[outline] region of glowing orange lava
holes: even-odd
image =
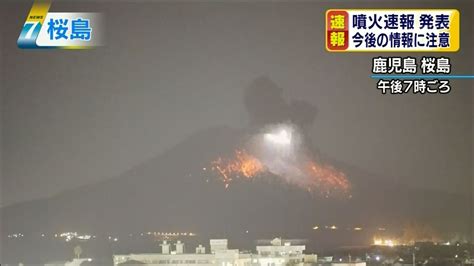
[[[345,193],[349,192],[350,188],[350,184],[345,174],[332,166],[331,165],[321,164],[314,162],[310,162],[309,167],[310,177],[310,182],[309,186],[319,189],[319,191],[328,195],[332,192],[340,192]]]
[[[235,158],[231,159],[225,159],[219,158],[211,163],[211,169],[218,172],[222,180],[227,188],[234,178],[238,178],[242,176],[248,179],[252,178],[266,169],[261,162],[256,158],[248,153],[244,150],[236,150],[234,153]]]
[[[312,161],[303,163],[295,162],[295,173],[300,173],[294,175],[290,173],[281,175],[272,173],[283,179],[286,183],[295,185],[312,193],[320,193],[328,197],[333,194],[345,195],[350,191],[351,187],[346,175],[330,165]],[[226,188],[236,179],[242,178],[251,179],[262,173],[271,173],[271,168],[266,166],[256,157],[243,150],[236,150],[231,158],[224,159],[220,157],[216,160],[211,162],[211,167],[212,171],[217,172],[220,180],[224,183]]]

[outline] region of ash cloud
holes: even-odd
[[[260,76],[251,82],[251,84],[246,88],[244,98],[244,103],[250,118],[251,126],[264,126],[270,124],[276,124],[288,121],[303,129],[307,128],[313,124],[317,114],[317,110],[316,106],[301,100],[293,100],[289,102],[284,99],[283,94],[283,89],[277,86],[272,80],[265,76]]]

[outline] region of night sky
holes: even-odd
[[[369,78],[372,54],[331,54],[325,52],[322,38],[324,29],[323,16],[327,5],[312,3],[260,3],[130,4],[53,4],[52,11],[73,10],[101,11],[107,15],[107,46],[89,51],[24,51],[16,48],[17,35],[31,3],[20,4],[10,4],[2,19],[3,123],[3,205],[50,196],[64,190],[110,178],[172,147],[197,131],[218,125],[246,128],[249,120],[243,101],[243,91],[256,77],[266,76],[282,88],[285,99],[305,100],[318,109],[317,116],[309,131],[312,140],[321,152],[384,178],[390,178],[407,185],[466,194],[470,193],[471,153],[471,82],[454,81],[452,94],[440,96],[383,96],[376,90],[375,81]],[[472,55],[467,34],[463,34],[461,52],[451,55],[454,73],[469,73],[472,69]],[[465,33],[472,24],[468,15],[463,15],[462,28]]]

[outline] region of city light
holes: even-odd
[[[384,246],[393,247],[397,245],[398,245],[398,241],[391,239],[374,238],[373,244],[377,246]]]

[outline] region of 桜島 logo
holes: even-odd
[[[18,40],[18,47],[23,48],[53,48],[76,49],[86,48],[103,45],[102,24],[102,15],[99,13],[84,13],[62,12],[48,12],[51,5],[51,0],[37,0],[34,3],[26,20]]]
[[[47,23],[48,27],[47,32],[49,35],[49,40],[57,40],[64,39],[66,40],[70,39],[71,40],[78,39],[86,41],[90,41],[91,37],[92,28],[90,26],[90,19],[85,19],[79,18],[70,20],[70,24],[68,19],[61,18],[55,19],[51,18]],[[70,31],[68,31],[70,26]]]

